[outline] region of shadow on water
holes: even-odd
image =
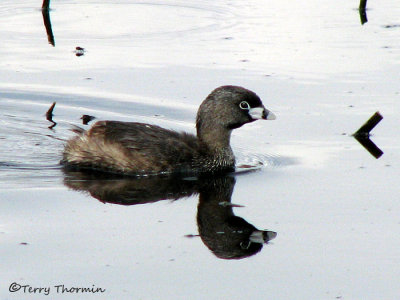
[[[104,203],[110,203],[122,205],[133,205],[149,203],[170,199],[177,200],[181,198],[199,194],[199,201],[197,215],[197,221],[199,234],[203,242],[218,258],[227,259],[239,259],[251,256],[259,252],[268,241],[276,237],[276,233],[272,231],[260,230],[242,218],[234,215],[233,208],[240,206],[231,203],[231,198],[236,180],[232,175],[207,178],[195,178],[163,177],[159,176],[140,178],[108,178],[102,175],[76,171],[64,170],[64,184],[73,190],[85,192]]]

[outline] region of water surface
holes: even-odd
[[[400,246],[399,162],[400,138],[398,127],[400,88],[398,82],[400,66],[399,20],[400,5],[386,0],[368,3],[368,22],[361,26],[356,1],[313,1],[290,3],[271,1],[142,1],[120,0],[109,3],[98,1],[54,1],[49,16],[55,46],[50,45],[39,1],[16,2],[4,0],[0,9],[0,180],[1,298],[10,299],[48,299],[43,293],[9,292],[11,283],[51,288],[50,298],[74,298],[70,293],[57,293],[55,286],[76,287],[102,287],[105,293],[82,293],[80,299],[394,299],[400,298],[398,259]],[[211,90],[223,84],[237,84],[255,91],[278,117],[274,122],[254,122],[234,132],[232,143],[239,164],[260,166],[255,171],[231,176],[212,183],[193,180],[152,182],[80,177],[76,174],[65,174],[59,165],[64,142],[73,135],[72,125],[85,126],[80,119],[84,113],[103,119],[146,122],[177,130],[195,132],[194,121],[198,106]],[[378,109],[385,119],[373,130],[371,139],[385,153],[377,160],[350,136]],[[254,228],[277,232],[277,236],[266,244],[247,241]],[[57,125],[51,129],[45,115],[52,102],[57,102],[53,118]],[[244,251],[256,246],[261,248],[238,257],[237,246]],[[75,47],[84,48],[81,57]]]

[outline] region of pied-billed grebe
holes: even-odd
[[[67,142],[64,150],[62,162],[65,166],[80,169],[95,170],[128,175],[143,175],[173,173],[189,174],[231,172],[235,167],[235,158],[230,145],[230,138],[232,130],[259,119],[273,120],[276,116],[265,108],[259,97],[253,92],[239,86],[223,86],[212,91],[199,107],[196,120],[197,137],[191,134],[172,131],[154,125],[132,122],[106,121],[98,121],[87,131],[82,130],[74,137]]]

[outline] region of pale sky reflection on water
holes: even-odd
[[[49,299],[45,296],[8,292],[12,281],[37,287],[62,284],[69,286],[97,286],[107,289],[107,293],[86,298],[109,299],[375,299],[395,300],[399,298],[398,280],[400,273],[398,266],[400,243],[399,165],[400,157],[399,109],[400,4],[387,0],[368,0],[368,22],[361,27],[357,1],[254,1],[144,1],[118,0],[111,2],[92,0],[79,1],[53,0],[50,13],[56,47],[48,45],[39,0],[19,1],[3,0],[0,9],[0,218],[1,257],[5,258],[0,267],[0,299]],[[258,228],[277,232],[277,237],[252,257],[231,261],[217,258],[197,235],[198,194],[179,200],[127,206],[100,202],[102,182],[80,180],[68,186],[59,165],[65,139],[72,136],[71,125],[80,125],[82,113],[99,118],[146,122],[173,129],[195,132],[194,123],[197,107],[213,88],[226,84],[242,85],[256,92],[277,116],[274,122],[255,122],[233,132],[232,145],[240,164],[263,163],[259,170],[237,176],[231,200],[234,214]],[[378,109],[384,118],[372,132],[372,139],[385,153],[376,160],[350,136]],[[57,102],[53,118],[58,124],[51,130],[44,114],[53,102]],[[84,56],[76,57],[76,46],[85,48]],[[125,187],[117,180],[114,187]]]

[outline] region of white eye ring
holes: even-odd
[[[248,102],[246,101],[242,101],[241,103],[240,101],[239,107],[244,110],[250,110],[250,106]]]

